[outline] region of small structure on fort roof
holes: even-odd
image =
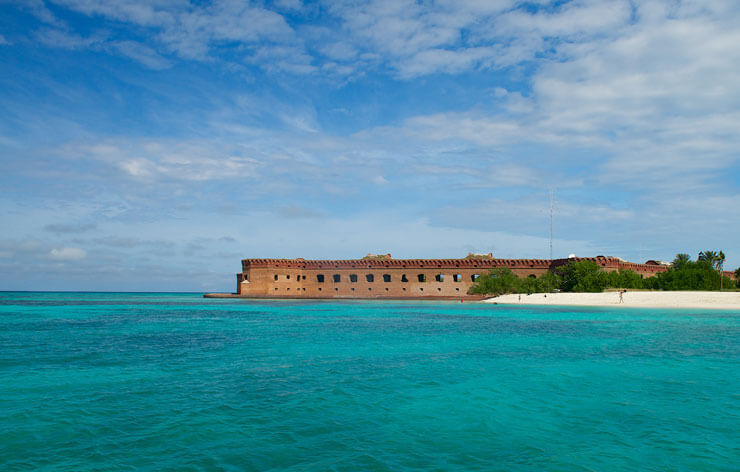
[[[573,261],[591,260],[607,271],[615,271],[621,268],[632,270],[646,278],[668,269],[664,265],[630,263],[614,257],[597,256],[588,258],[573,257],[566,259],[497,259],[490,254],[472,254],[460,259],[393,259],[390,254],[369,254],[360,259],[341,260],[271,259],[242,259],[242,271],[237,274],[237,290],[235,296],[254,298],[386,298],[394,299],[411,298],[444,298],[453,299],[480,298],[467,293],[469,289],[479,276],[494,268],[507,267],[519,277],[539,277],[551,270]]]
[[[369,253],[361,259],[366,260],[379,260],[392,259],[392,258],[390,253],[386,254],[371,254]]]
[[[468,254],[464,259],[486,260],[492,260],[493,258],[493,254],[491,253],[483,254],[485,253],[468,253]]]

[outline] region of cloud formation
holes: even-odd
[[[62,247],[60,248],[52,248],[49,254],[52,260],[63,261],[75,261],[83,259],[87,257],[87,252],[80,248],[70,247]]]
[[[730,0],[454,1],[419,2],[410,0],[236,2],[54,0],[0,5],[22,27],[0,31],[7,73],[0,80],[0,148],[6,175],[0,177],[0,207],[12,223],[0,252],[7,274],[55,255],[60,263],[71,249],[85,248],[75,267],[124,275],[157,273],[158,264],[188,275],[193,262],[207,268],[200,275],[232,272],[228,257],[251,256],[353,257],[369,252],[454,257],[467,249],[543,257],[549,190],[555,189],[556,251],[605,253],[632,259],[670,259],[674,252],[724,248],[729,264],[740,265],[740,252],[726,236],[740,231],[740,213],[736,210],[740,178],[740,97],[739,6]],[[35,242],[35,250],[22,250],[22,241]]]

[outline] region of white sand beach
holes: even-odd
[[[502,304],[588,306],[608,306],[674,308],[727,309],[740,311],[740,292],[671,291],[628,291],[623,294],[621,304],[619,298],[619,292],[614,291],[599,293],[574,293],[520,294],[511,294],[487,299],[483,302]]]

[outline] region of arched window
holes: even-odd
[[[471,276],[471,280],[474,282],[476,282],[480,275],[478,274],[474,274]]]
[[[424,274],[418,274],[418,281],[421,282],[426,282],[426,275]]]
[[[438,282],[444,282],[444,275],[442,274],[438,274],[435,276],[435,280]]]
[[[367,274],[366,277],[366,281],[371,283],[374,282],[374,275],[372,274]]]
[[[331,277],[333,277],[333,282],[335,283],[339,283],[341,281],[341,277],[340,274],[335,274]]]
[[[456,282],[461,282],[462,280],[462,275],[460,274],[454,274],[453,277],[453,281]]]
[[[325,280],[325,276],[322,274],[318,274],[317,277],[317,282],[319,283],[323,283]]]
[[[391,282],[391,275],[389,274],[383,274],[383,281],[387,283]]]
[[[408,279],[406,275],[407,274],[403,274],[401,277],[401,282],[408,282]]]
[[[350,274],[350,282],[352,283],[356,283],[358,279],[357,274]]]

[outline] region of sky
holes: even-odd
[[[174,0],[0,0],[0,290],[234,291],[241,258],[357,259],[369,253],[390,253],[396,258],[457,258],[476,251],[502,258],[549,258],[550,196],[553,192],[553,257],[610,255],[633,261],[672,260],[675,254],[723,249],[728,270],[740,265],[740,4],[735,0],[533,0],[204,1]]]

